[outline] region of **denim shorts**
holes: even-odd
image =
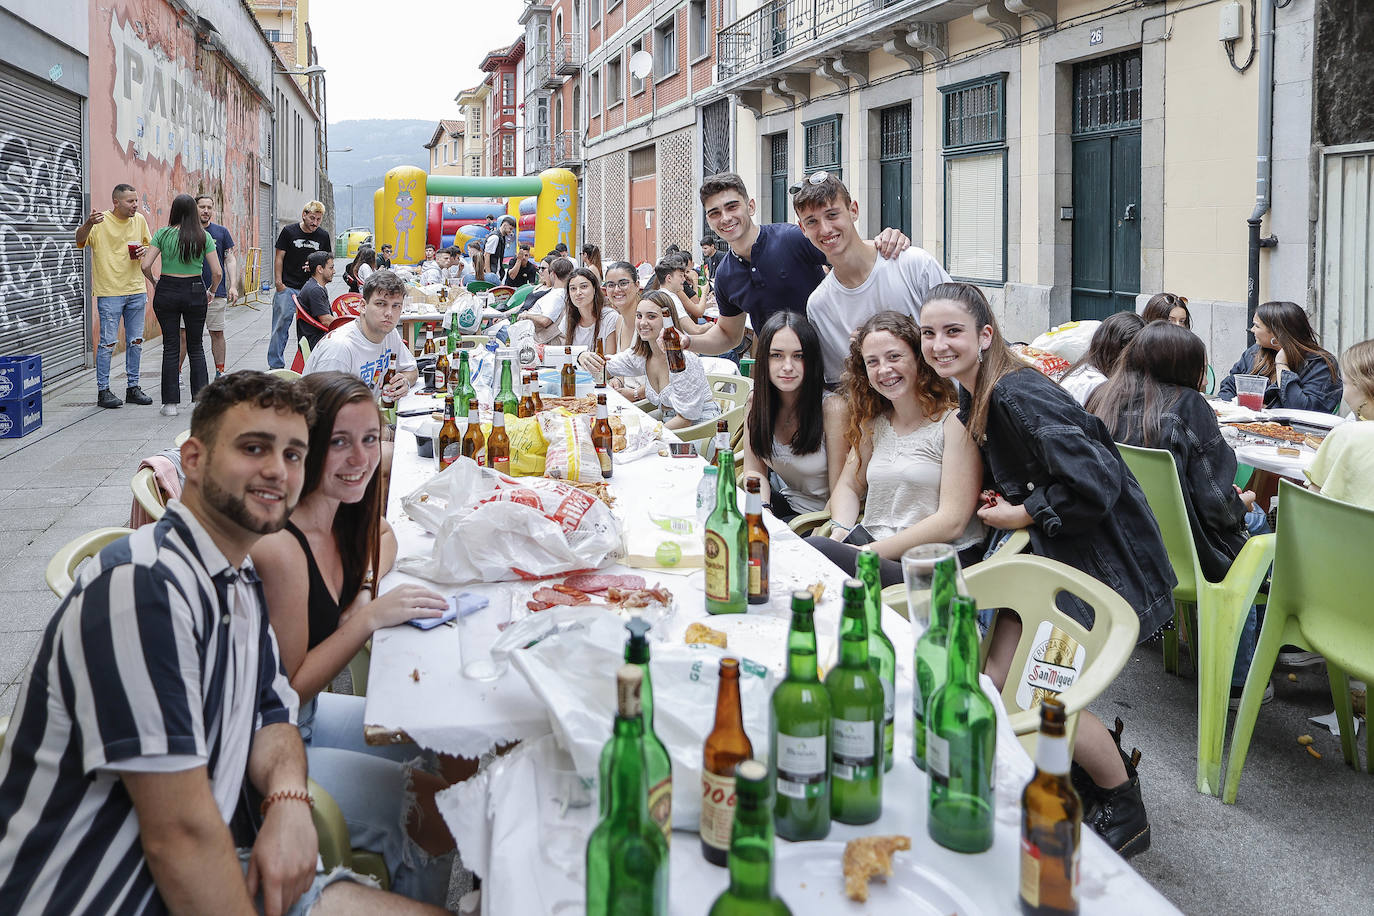
[[[341,866],[325,874],[317,858],[317,873],[311,885],[286,912],[284,916],[308,916],[319,901],[325,888],[340,881],[347,881],[375,888],[379,885],[369,877],[359,875]],[[250,849],[238,849],[242,871],[247,875],[251,853]],[[259,913],[263,912],[260,899],[255,899],[254,903]]]

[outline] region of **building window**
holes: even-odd
[[[678,51],[676,29],[676,14],[673,14],[654,30],[655,67],[655,79],[662,79],[676,73],[678,68]]]
[[[630,151],[630,180],[636,180],[650,177],[654,175],[656,170],[656,148],[653,144]]]
[[[841,157],[841,115],[835,115],[804,123],[804,167],[807,174],[823,170],[838,178],[842,176]]]
[[[275,43],[279,43],[283,41],[282,34],[279,29],[264,29],[264,37],[270,42]]]
[[[1139,51],[1135,50],[1076,65],[1074,71],[1075,88],[1074,133],[1079,134],[1102,130],[1114,130],[1139,126],[1141,121],[1142,58]]]
[[[783,132],[769,135],[770,182],[770,221],[776,223],[789,221],[788,207],[789,203],[788,187],[789,183],[789,149],[788,134]]]
[[[590,26],[596,26],[600,21],[602,0],[588,0],[588,20]]]
[[[506,108],[512,108],[515,106],[514,83],[514,73],[507,72],[502,74],[502,106]]]
[[[645,82],[642,78],[638,78],[631,67],[630,78],[630,91],[633,96],[642,93],[645,87]],[[644,50],[644,38],[639,38],[630,45],[629,52],[631,61],[633,61],[635,55]]]
[[[624,82],[622,74],[622,60],[619,55],[606,62],[606,107],[610,108],[622,101]]]
[[[515,163],[514,142],[514,135],[507,133],[502,136],[501,146],[502,154],[502,166],[507,169],[514,168]]]
[[[693,61],[709,55],[710,48],[709,15],[706,0],[690,0],[688,16],[690,49],[689,53]]]
[[[594,70],[591,74],[589,82],[588,105],[589,120],[600,116],[602,105],[601,100],[600,77],[600,71]]]
[[[911,105],[907,103],[879,110],[880,159],[879,164],[880,183],[880,224],[884,227],[897,228],[910,238],[912,231],[912,205]]]
[[[981,283],[1002,284],[1006,278],[1006,215],[1007,205],[1005,103],[1005,73],[940,88],[943,98],[943,153],[945,164],[945,267],[953,278]]]

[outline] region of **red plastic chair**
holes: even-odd
[[[299,319],[325,333],[354,321],[357,316],[353,315],[335,315],[326,324],[322,319],[310,314],[304,310],[297,297],[293,296],[296,314]],[[306,357],[300,346],[298,337],[298,348],[291,369],[299,373],[303,371]]]
[[[355,318],[360,315],[364,304],[364,298],[359,293],[348,292],[336,297],[331,304],[331,308],[335,315]]]

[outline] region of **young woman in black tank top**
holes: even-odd
[[[314,395],[316,404],[301,496],[286,529],[261,539],[251,555],[261,578],[284,669],[301,700],[301,726],[310,758],[311,775],[333,795],[351,824],[375,816],[374,833],[398,833],[402,809],[410,805],[406,834],[418,850],[403,850],[407,837],[394,837],[394,855],[386,855],[395,890],[404,893],[426,884],[412,863],[451,851],[454,844],[434,806],[433,794],[449,784],[438,777],[402,763],[420,754],[415,748],[371,749],[363,743],[361,723],[364,698],[322,693],[376,630],[418,618],[440,616],[447,606],[444,597],[419,585],[403,585],[375,597],[370,583],[390,571],[397,552],[395,537],[382,514],[378,468],[381,453],[380,416],[370,390],[359,380],[337,371],[309,375],[300,382]],[[377,801],[389,791],[395,806],[389,811]]]

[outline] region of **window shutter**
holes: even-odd
[[[948,232],[947,269],[951,276],[1001,282],[1003,274],[1004,151],[946,159],[946,188]]]

